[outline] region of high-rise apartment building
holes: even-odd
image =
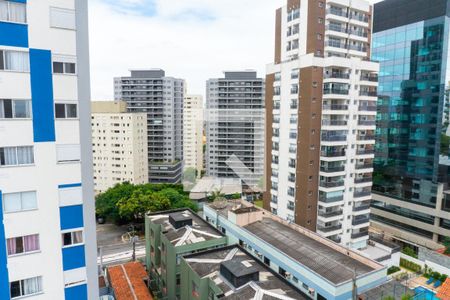
[[[131,113],[127,112],[127,103],[123,101],[99,101],[97,102],[92,102],[92,137],[94,172],[94,189],[96,193],[104,192],[118,183],[127,182],[134,184],[143,184],[148,183],[147,122],[147,113]]]
[[[380,62],[380,74],[379,81],[374,182],[371,222],[374,228],[395,239],[432,248],[441,247],[438,243],[450,234],[450,194],[448,190],[448,168],[441,163],[440,151],[443,114],[446,108],[445,90],[449,80],[449,45],[448,30],[450,23],[450,1],[444,0],[429,1],[425,0],[387,0],[374,6],[374,29],[372,51],[372,58]],[[448,156],[448,149],[443,149],[443,154]]]
[[[184,90],[184,80],[171,77],[166,77],[164,70],[158,69],[151,69],[147,70],[132,70],[129,77],[114,78],[115,100],[123,100],[128,102],[128,112],[147,112],[147,117],[149,182],[153,183],[178,183],[181,181],[183,160],[183,112]]]
[[[183,122],[183,148],[184,168],[195,168],[199,176],[203,168],[203,99],[201,95],[186,95],[184,99]]]
[[[257,77],[257,73],[253,71],[236,71],[234,72],[225,72],[225,78],[208,79],[206,86],[206,140],[206,175],[223,178],[241,178],[244,186],[254,189],[262,179],[264,170],[264,80]]]
[[[87,0],[67,1],[17,1],[2,1],[0,3],[0,200],[2,210],[0,214],[0,299],[30,298],[37,299],[98,299],[98,278],[96,258],[96,237],[93,194],[91,133],[90,124],[90,93]]]
[[[378,64],[369,60],[372,25],[372,6],[365,0],[288,0],[286,5],[276,11],[275,60],[267,67],[266,88],[266,181],[267,185],[264,202],[265,208],[280,216],[351,248],[363,248],[367,245],[371,194],[376,106]]]

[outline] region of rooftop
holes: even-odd
[[[232,178],[224,178],[204,177],[197,182],[195,186],[191,189],[190,194],[190,198],[194,200],[198,199],[202,199],[206,197],[211,193],[215,191],[219,191],[226,195],[231,195],[237,193],[242,194],[242,185],[240,179]]]
[[[144,267],[140,263],[136,262],[131,262],[125,264],[113,266],[108,268],[109,282],[114,291],[115,299],[118,300],[127,300],[131,299],[140,300],[154,300],[150,293],[144,280],[148,279],[148,277]]]
[[[285,254],[335,285],[344,283],[353,279],[356,273],[357,277],[382,268],[382,265],[365,257],[360,254],[335,243],[317,234],[295,224],[289,223],[274,215],[262,209],[263,215],[261,220],[249,224],[243,227],[262,240],[283,252]],[[223,201],[219,203],[212,203],[209,206],[218,211],[222,215],[228,217],[228,211],[238,211],[243,209],[237,207],[235,203],[228,201]]]
[[[185,260],[192,269],[202,278],[209,277],[222,291],[224,295],[223,299],[299,299],[310,299],[287,282],[280,276],[260,262],[256,260],[244,250],[237,246],[228,246],[191,255],[185,256]],[[243,276],[257,272],[259,273],[259,280],[248,282],[237,288],[221,275],[220,268],[223,265],[232,272],[236,271],[236,276]]]
[[[178,210],[174,210],[156,213],[154,214],[148,214],[147,217],[154,223],[163,225],[163,233],[172,244],[176,246],[180,246],[190,244],[201,242],[213,239],[221,238],[223,234],[189,209],[182,209]],[[181,222],[182,227],[176,228],[170,220],[177,223]]]

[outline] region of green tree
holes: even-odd
[[[97,215],[108,219],[117,224],[124,223],[121,219],[117,206],[118,201],[121,199],[130,197],[135,189],[135,186],[127,182],[119,184],[109,189],[105,192],[96,196],[96,213]]]
[[[183,181],[186,181],[191,183],[195,183],[196,181],[197,174],[197,170],[194,168],[190,167],[185,170],[183,174]]]
[[[219,201],[225,199],[225,195],[221,190],[215,189],[217,190],[212,191],[210,197],[209,196],[210,201]]]
[[[147,212],[153,212],[165,210],[169,209],[171,207],[170,200],[159,193],[151,192],[143,192],[138,190],[133,193],[131,197],[127,198],[123,198],[117,202],[117,207],[118,207],[120,216],[125,220],[130,221],[142,220]]]
[[[443,244],[445,247],[444,254],[445,254],[449,255],[450,253],[450,237],[445,237],[443,243]]]

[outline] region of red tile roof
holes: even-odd
[[[439,299],[444,300],[450,300],[450,278],[448,278],[443,284],[440,288],[437,294],[436,295]]]
[[[131,262],[122,265],[118,265],[114,266],[108,268],[108,272],[110,284],[114,291],[115,296],[117,300],[154,300],[150,293],[144,281],[148,277],[144,267],[140,263],[136,262]]]

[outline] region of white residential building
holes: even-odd
[[[277,10],[276,17],[275,60],[267,67],[266,90],[266,163],[268,168],[266,174],[267,192],[265,196],[264,207],[285,219],[292,221],[346,246],[359,249],[367,246],[368,234],[375,138],[374,140],[377,93],[377,81],[378,63],[370,61],[370,51],[372,20],[372,6],[365,0],[288,0],[287,5]]]
[[[195,168],[197,171],[199,177],[203,168],[203,99],[201,95],[186,95],[184,99],[183,122],[183,145],[184,169],[191,168]]]
[[[180,183],[182,175],[183,155],[183,106],[185,85],[184,80],[166,76],[164,70],[160,69],[149,69],[145,70],[130,70],[130,77],[119,77],[114,79],[114,86],[115,100],[122,100],[127,102],[129,112],[147,112],[148,149],[149,179],[150,183]]]
[[[96,193],[101,193],[119,183],[126,182],[134,184],[143,184],[148,183],[148,165],[147,142],[147,113],[131,113],[127,112],[127,103],[123,101],[99,101],[92,103],[92,136],[94,171],[94,189]]]
[[[16,0],[0,1],[0,199],[2,210],[0,214],[0,299],[62,299],[71,300],[98,299],[98,282],[96,232],[93,197],[91,132],[90,123],[90,89],[87,0],[40,0],[36,1]]]
[[[206,153],[206,175],[221,178],[241,178],[244,186],[256,190],[264,175],[264,80],[257,77],[256,71],[250,70],[243,71],[230,71],[224,72],[224,78],[208,79],[206,89]]]

